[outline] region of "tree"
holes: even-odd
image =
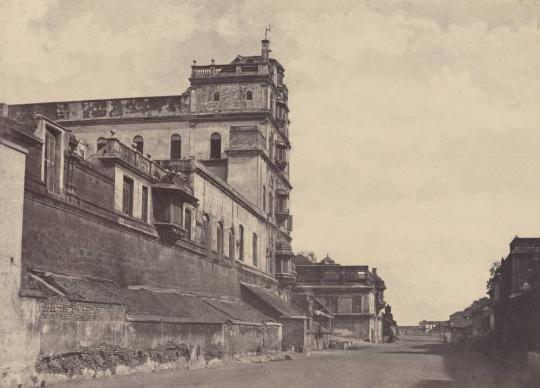
[[[299,254],[307,258],[314,263],[316,263],[318,260],[314,252],[312,251],[300,251]]]
[[[491,289],[494,278],[501,265],[501,261],[500,260],[498,261],[494,261],[491,265],[490,270],[489,268],[490,276],[487,282],[486,286],[489,292],[490,288]]]

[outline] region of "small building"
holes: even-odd
[[[516,236],[510,243],[510,251],[506,258],[502,259],[499,266],[495,268],[489,281],[490,309],[489,324],[491,333],[497,349],[508,359],[519,364],[525,364],[527,360],[527,353],[540,349],[540,238],[524,238]]]
[[[378,276],[375,267],[371,272],[368,266],[344,266],[335,263],[328,255],[319,264],[296,264],[297,280],[295,287],[295,292],[313,295],[333,316],[333,331],[334,335],[346,336],[364,339],[371,342],[382,342],[382,310],[385,306],[384,297],[384,291],[386,287],[383,280]]]

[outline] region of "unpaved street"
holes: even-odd
[[[67,384],[59,384],[54,388],[127,388],[158,387],[162,388],[185,387],[206,387],[237,388],[270,387],[274,388],[295,387],[317,388],[321,387],[390,388],[433,388],[462,387],[487,388],[495,387],[508,388],[521,387],[519,373],[509,371],[479,353],[438,342],[414,339],[402,339],[398,343],[375,346],[369,345],[359,350],[314,352],[308,356],[300,355],[291,361],[273,362],[258,364],[246,364],[228,365],[215,369],[180,371],[169,371],[145,375],[140,374]]]

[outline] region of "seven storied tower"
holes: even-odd
[[[289,213],[289,193],[292,187],[289,181],[289,153],[291,148],[288,133],[289,128],[288,90],[284,82],[284,68],[278,61],[270,57],[269,39],[264,39],[260,56],[238,56],[230,64],[218,65],[213,62],[205,66],[193,65],[190,80],[190,114],[197,116],[191,122],[198,127],[211,126],[215,132],[195,131],[206,139],[209,134],[211,145],[209,152],[203,140],[195,142],[194,156],[198,159],[206,160],[205,164],[216,172],[220,172],[229,184],[264,212],[268,219],[269,228],[267,250],[268,270],[276,275],[282,287],[294,279],[291,244],[292,217]],[[216,149],[218,144],[223,144],[224,151]],[[216,121],[221,122],[220,126],[216,127]]]

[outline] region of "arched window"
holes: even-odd
[[[215,101],[219,101],[220,99],[220,94],[216,92],[215,94],[214,92],[213,99]]]
[[[244,229],[242,225],[240,225],[239,228],[239,259],[240,261],[244,261]]]
[[[133,144],[135,149],[141,153],[143,153],[144,147],[143,137],[138,135],[133,138]]]
[[[252,93],[251,91],[247,91],[246,96],[246,100],[252,100]]]
[[[181,159],[181,139],[180,135],[176,134],[171,135],[170,152],[170,159]]]
[[[221,137],[219,133],[214,133],[211,135],[210,144],[210,158],[216,159],[220,159],[221,157]]]
[[[96,148],[97,152],[98,152],[104,148],[107,144],[107,140],[103,137],[99,137],[97,140],[97,144]]]
[[[223,257],[223,227],[220,221],[217,223],[216,232],[216,250],[219,257]]]
[[[210,220],[208,215],[204,213],[203,218],[203,223],[202,234],[201,243],[207,247],[208,249],[210,246]]]
[[[266,188],[264,184],[263,186],[263,196],[262,194],[263,202],[263,211],[266,211]]]
[[[256,266],[258,265],[257,251],[258,251],[257,235],[254,232],[253,235],[253,252],[252,256],[253,260],[253,265]]]
[[[229,258],[230,260],[234,260],[235,258],[235,240],[234,229],[232,226],[229,231]]]

